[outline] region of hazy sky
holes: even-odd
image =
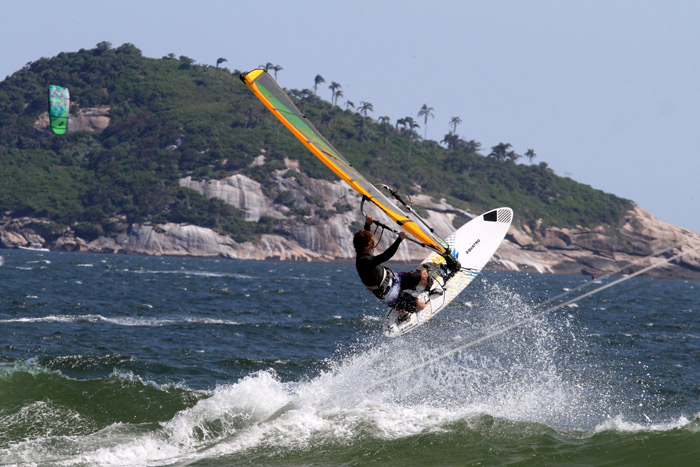
[[[246,71],[269,62],[283,67],[277,79],[286,88],[311,88],[317,73],[327,79],[318,95],[330,99],[329,82],[340,82],[345,98],[358,105],[362,100],[373,104],[375,119],[386,114],[393,120],[410,115],[424,128],[416,113],[424,103],[433,108],[434,118],[427,121],[427,138],[440,141],[448,131],[450,118],[457,116],[463,121],[456,131],[463,139],[480,141],[483,155],[499,142],[510,143],[519,155],[534,148],[537,162],[545,161],[556,173],[631,200],[660,219],[700,233],[700,5],[698,1],[605,0],[601,1],[479,1],[319,0],[215,1],[187,2],[175,0],[65,1],[2,1],[0,80],[40,57],[52,57],[60,52],[92,48],[100,41],[109,41],[116,47],[127,42],[135,45],[148,57],[159,58],[170,53],[187,56],[202,64],[214,64],[219,56],[227,59],[226,67]]]

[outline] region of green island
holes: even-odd
[[[314,157],[264,108],[239,79],[239,71],[218,66],[227,59],[218,59],[216,66],[196,64],[192,58],[171,54],[160,59],[146,58],[136,46],[127,43],[115,48],[105,41],[94,48],[36,60],[0,82],[0,206],[4,219],[23,217],[43,219],[35,228],[48,238],[58,235],[69,227],[86,240],[110,234],[110,223],[118,215],[127,222],[184,223],[207,227],[240,241],[252,240],[264,233],[282,233],[275,218],[265,217],[256,222],[245,221],[241,211],[215,198],[210,199],[179,185],[179,179],[189,176],[196,180],[220,179],[233,174],[244,174],[269,190],[271,169],[284,168],[285,158],[298,160],[301,172],[309,177],[335,181],[336,176]],[[326,81],[310,69],[308,90],[287,90],[310,120],[367,178],[414,194],[417,190],[472,213],[503,205],[513,207],[517,225],[537,229],[553,226],[564,228],[619,225],[635,203],[555,174],[544,161],[534,161],[534,149],[521,156],[507,143],[484,149],[478,141],[461,139],[455,132],[458,116],[440,142],[420,138],[420,117],[407,117],[393,122],[367,102],[338,104],[338,86],[333,90],[333,103],[317,97],[314,87]],[[36,129],[36,122],[47,107],[47,88],[54,83],[71,89],[71,116],[84,109],[109,107],[110,124],[102,131],[76,131],[60,136]],[[275,202],[290,205],[290,221],[326,217],[334,213],[323,210],[295,209],[294,200],[281,194]],[[264,166],[252,164],[262,149],[267,160]],[[334,207],[339,213],[352,208],[339,202]],[[424,106],[416,115],[425,115],[433,110]]]

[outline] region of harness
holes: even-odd
[[[393,279],[392,274],[387,272],[387,268],[382,267],[382,279],[379,285],[375,286],[367,286],[368,289],[376,296],[380,299],[384,298],[384,297],[390,289],[393,283]]]

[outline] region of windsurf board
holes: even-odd
[[[427,303],[424,309],[411,314],[406,319],[400,320],[402,314],[394,308],[390,310],[383,323],[383,334],[388,337],[397,337],[413,330],[430,320],[456,298],[482,270],[495,253],[505,237],[513,218],[513,210],[507,207],[502,207],[487,212],[469,221],[446,239],[452,254],[461,264],[461,269],[449,278],[445,258],[436,252],[431,253],[421,264],[433,277],[434,283],[430,291],[425,291],[416,295]]]

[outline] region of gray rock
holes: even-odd
[[[298,170],[290,161],[287,169],[274,172],[275,188],[266,196],[259,183],[239,174],[222,180],[196,181],[188,177],[180,181],[181,186],[193,189],[206,196],[219,198],[243,211],[246,219],[255,222],[263,216],[270,216],[281,220],[280,230],[285,234],[263,235],[254,242],[239,243],[208,228],[170,223],[161,225],[139,224],[127,225],[124,218],[111,218],[106,229],[107,235],[89,242],[68,231],[51,241],[48,246],[55,250],[190,256],[204,256],[259,260],[320,261],[352,261],[354,257],[351,224],[361,225],[363,218],[359,211],[360,197],[342,181],[330,181],[284,176],[290,170]],[[583,229],[511,227],[505,240],[488,266],[492,269],[529,272],[598,275],[630,273],[660,261],[650,255],[667,250],[662,256],[668,258],[680,252],[700,248],[700,235],[659,220],[636,206],[629,213],[624,224],[611,234],[606,227]],[[452,207],[443,200],[436,201],[424,195],[414,196],[413,203],[427,209],[428,221],[440,235],[447,236],[454,230],[453,221],[456,217],[471,218],[475,215]],[[3,218],[0,222],[0,247],[13,248],[35,242],[46,244],[47,240],[28,226],[37,219],[19,219]],[[671,264],[667,264],[652,271],[651,276],[700,279],[700,251],[696,251]],[[394,259],[398,262],[414,265],[428,255],[425,250],[405,241]],[[290,220],[290,208],[276,203],[277,196],[284,191],[292,191],[297,208],[308,209],[311,214]],[[396,235],[385,231],[378,246],[380,251],[392,243]],[[370,206],[369,213],[388,224],[392,222]],[[334,208],[338,203],[351,206],[353,210],[338,212]]]

